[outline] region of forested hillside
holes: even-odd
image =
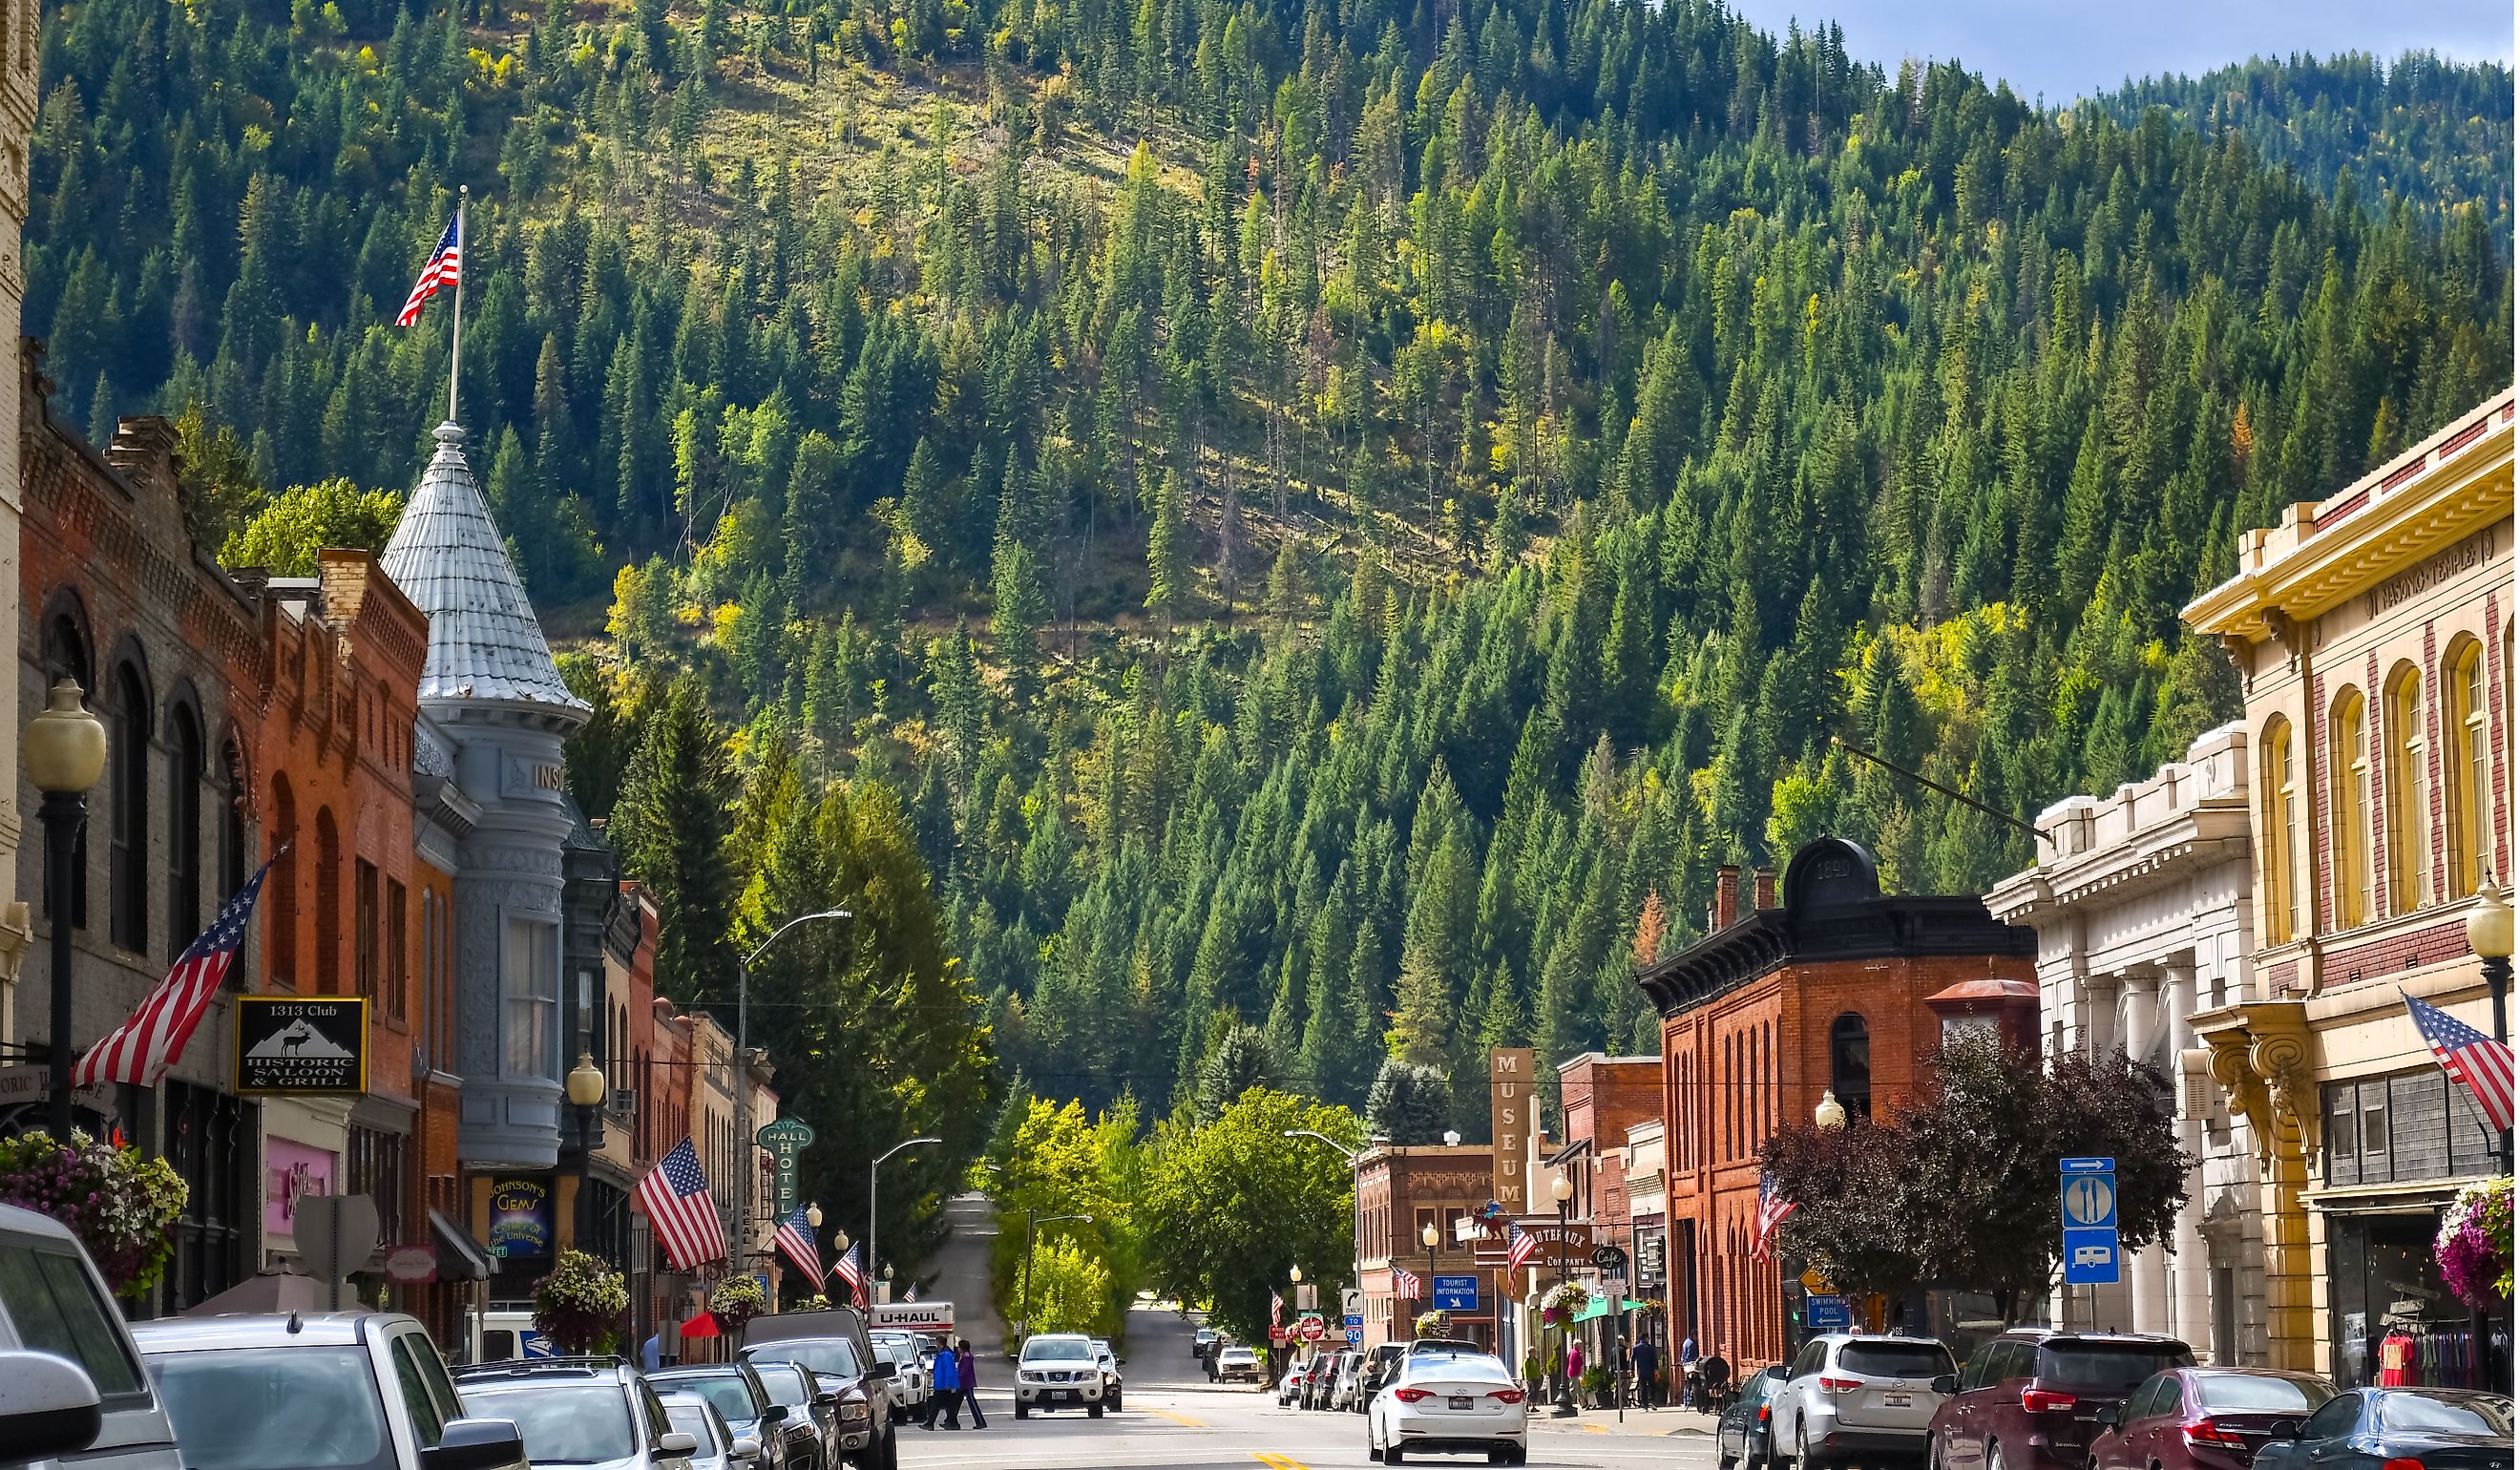
[[[659,965],[667,991],[724,971],[723,915],[753,934],[778,853],[804,851],[818,781],[896,792],[1003,1058],[1046,1094],[1192,1105],[1203,1062],[1358,1103],[1388,1056],[1462,1079],[1461,1125],[1482,1136],[1479,1047],[1531,1039],[1552,1058],[1650,1032],[1629,966],[1696,933],[1719,862],[1769,862],[1823,830],[1871,843],[1897,885],[1975,891],[2026,857],[2006,828],[1831,751],[1835,733],[2015,813],[2140,773],[2238,708],[2234,676],[2175,611],[2280,504],[2324,493],[2508,380],[2512,297],[2507,196],[2462,183],[2505,169],[2511,119],[2400,134],[2425,190],[2404,200],[2269,161],[2264,141],[2095,104],[2048,115],[1948,66],[1885,75],[1848,60],[1834,31],[1763,35],[1710,2],[1308,0],[830,0],[761,13],[726,3],[402,12],[386,2],[70,0],[47,29],[29,314],[72,416],[202,402],[195,456],[227,510],[200,534],[237,554],[320,540],[350,486],[263,500],[282,485],[402,486],[440,399],[445,319],[389,324],[461,182],[473,187],[464,413],[497,509],[555,628],[593,639],[576,678],[605,705],[570,773],[685,935]]]

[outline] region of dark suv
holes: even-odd
[[[1936,1380],[1935,1390],[1949,1395],[1927,1427],[1927,1454],[1930,1470],[2084,1470],[2100,1428],[2101,1409],[2122,1404],[2132,1391],[2158,1371],[2194,1365],[2194,1356],[2185,1343],[2164,1336],[2074,1332],[2020,1327],[1984,1344],[1958,1376]]]
[[[896,1365],[877,1353],[861,1315],[852,1309],[840,1308],[823,1312],[792,1312],[756,1316],[745,1324],[739,1358],[751,1364],[794,1363],[810,1371],[822,1389],[837,1395],[827,1410],[837,1437],[837,1449],[862,1470],[894,1470],[898,1449],[890,1381],[897,1373]]]
[[[761,1470],[827,1470],[822,1465],[821,1432],[809,1413],[797,1419],[770,1392],[757,1371],[746,1362],[686,1364],[650,1375],[650,1381],[661,1392],[679,1391],[697,1394],[715,1405],[737,1435],[751,1435],[761,1443]]]

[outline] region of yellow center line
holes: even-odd
[[[1147,1411],[1190,1428],[1202,1429],[1208,1427],[1202,1422],[1183,1414],[1160,1408],[1150,1408]]]
[[[1584,1431],[1598,1434],[1605,1434],[1609,1432],[1606,1427],[1597,1424],[1587,1423],[1580,1426]]]
[[[1253,1451],[1254,1457],[1273,1470],[1310,1470],[1306,1466],[1286,1456],[1273,1452]]]

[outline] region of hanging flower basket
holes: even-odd
[[[1421,1338],[1442,1338],[1450,1336],[1451,1328],[1449,1314],[1442,1311],[1431,1311],[1418,1314],[1414,1324],[1415,1335]]]
[[[832,1310],[829,1300],[826,1295],[816,1294],[805,1298],[793,1305],[789,1310],[797,1312],[822,1312]]]
[[[143,1298],[161,1276],[172,1255],[172,1230],[188,1199],[188,1186],[167,1161],[144,1157],[137,1149],[97,1138],[74,1129],[66,1147],[41,1131],[0,1140],[0,1201],[29,1208],[70,1227],[119,1297]]]
[[[533,1294],[535,1330],[566,1354],[576,1355],[611,1352],[617,1340],[618,1325],[629,1310],[629,1295],[622,1275],[595,1255],[574,1249],[561,1251],[551,1274],[536,1283]]]
[[[760,1284],[756,1278],[748,1274],[731,1276],[720,1280],[711,1290],[707,1304],[723,1332],[737,1332],[764,1309],[765,1304]]]
[[[1577,1314],[1590,1305],[1592,1295],[1583,1287],[1571,1281],[1558,1286],[1542,1300],[1542,1319],[1546,1325],[1560,1326],[1570,1324]]]
[[[2436,1263],[2446,1283],[2461,1301],[2478,1310],[2490,1309],[2511,1298],[2514,1289],[2513,1182],[2508,1177],[2477,1182],[2464,1187],[2445,1211],[2435,1245]]]

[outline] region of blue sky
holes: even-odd
[[[1736,9],[1759,27],[1781,33],[1788,19],[1836,21],[1852,54],[1893,72],[1904,55],[1958,61],[1990,81],[2008,80],[2017,91],[2055,103],[2113,88],[2128,77],[2174,70],[2192,74],[2256,55],[2361,50],[2391,58],[2408,49],[2429,48],[2459,60],[2512,60],[2515,18],[2510,0],[1732,0]]]

